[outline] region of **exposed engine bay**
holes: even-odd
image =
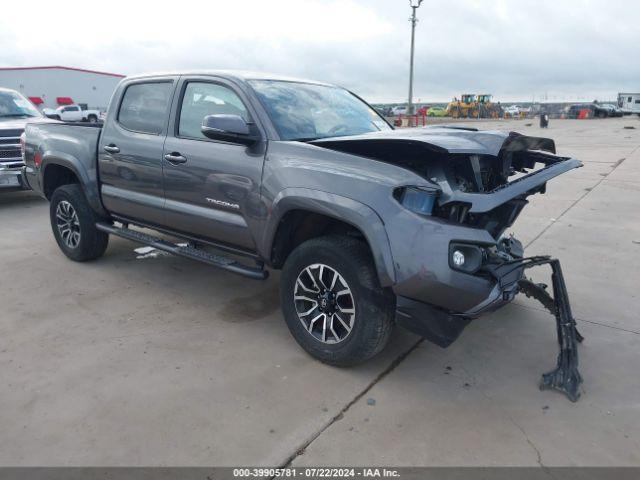
[[[513,224],[527,203],[527,197],[536,193],[545,193],[547,181],[555,176],[582,165],[578,160],[555,155],[555,143],[551,139],[525,136],[514,132],[507,134],[500,132],[480,132],[476,129],[453,127],[421,128],[421,135],[410,138],[381,137],[348,137],[337,139],[318,140],[312,143],[320,146],[393,164],[410,170],[433,184],[438,196],[432,214],[450,221],[487,230],[496,239]],[[477,148],[448,148],[450,137],[458,139],[468,137],[468,143],[477,144]]]

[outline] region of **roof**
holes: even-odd
[[[184,70],[172,71],[150,72],[142,74],[130,76],[127,78],[134,79],[156,76],[178,76],[182,75],[197,76],[218,76],[224,78],[233,79],[241,81],[256,80],[273,80],[315,84],[322,85],[331,85],[331,84],[319,81],[293,77],[277,74],[262,72],[235,70],[224,70],[199,69],[195,70]]]
[[[32,67],[0,67],[0,71],[12,71],[35,70],[61,70],[74,71],[94,74],[121,78],[125,77],[125,75],[114,73],[104,72],[100,71],[77,68],[73,67],[59,66],[34,66]]]

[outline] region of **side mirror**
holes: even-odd
[[[250,146],[258,142],[261,138],[254,125],[247,123],[240,115],[218,114],[216,115],[208,115],[203,120],[201,131],[207,138]]]

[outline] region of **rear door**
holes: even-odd
[[[110,106],[109,116],[100,139],[98,150],[102,197],[105,207],[113,213],[129,218],[156,225],[164,225],[164,195],[162,170],[163,166],[163,146],[166,136],[168,119],[175,86],[179,77],[161,77],[134,80],[121,85],[114,96],[118,104]]]
[[[182,77],[179,84],[164,149],[164,160],[165,212],[167,224],[173,229],[253,251],[255,244],[249,228],[252,218],[257,218],[260,207],[260,189],[265,147],[264,141],[253,147],[208,139],[200,131],[204,116],[215,114],[230,114],[239,115],[247,121],[256,121],[257,116],[244,92],[231,82],[213,77]]]

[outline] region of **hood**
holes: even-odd
[[[382,146],[391,147],[414,147],[443,153],[458,154],[472,154],[498,156],[503,149],[526,150],[539,150],[555,153],[555,145],[552,139],[526,136],[513,132],[491,131],[478,131],[477,129],[454,126],[438,126],[432,127],[414,128],[364,134],[345,137],[338,137],[324,138],[308,142],[317,146],[359,155],[376,157],[374,152]]]
[[[46,119],[46,117],[32,117],[26,118],[4,117],[0,116],[0,129],[24,129],[27,123],[36,121],[39,122]]]
[[[435,187],[437,192],[433,214],[451,221],[485,229],[497,239],[513,223],[531,195],[546,192],[546,182],[559,175],[582,165],[578,160],[555,155],[555,145],[552,139],[527,136],[515,132],[479,131],[475,129],[445,126],[405,129],[354,136],[319,139],[311,142],[316,146],[389,163],[416,173]]]
[[[21,134],[27,124],[33,122],[48,122],[46,123],[57,122],[54,120],[48,119],[45,117],[15,118],[4,118],[0,117],[0,136],[7,136],[7,132],[11,132],[10,135],[17,135]]]

